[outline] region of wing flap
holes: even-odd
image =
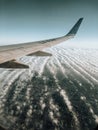
[[[7,130],[1,126],[0,125],[0,130]]]
[[[24,69],[30,68],[29,67],[29,66],[16,61],[12,60],[13,61],[8,61],[1,64],[0,63],[0,68],[6,68],[11,69],[9,68],[13,69],[11,68],[17,69],[21,69],[19,68]]]
[[[47,52],[40,51],[36,51],[38,52],[28,54],[27,56],[43,56],[41,57],[46,56],[52,56],[52,54]]]

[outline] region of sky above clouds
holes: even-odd
[[[72,40],[71,41],[66,43],[68,46],[89,47],[98,48],[98,1],[96,0],[0,0],[0,45],[11,44],[26,42],[31,41],[37,41],[39,40],[52,38],[64,35],[68,32],[75,23],[80,17],[84,17],[84,19],[78,32],[76,37]]]

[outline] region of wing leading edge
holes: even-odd
[[[45,40],[33,42],[26,43],[20,44],[9,45],[5,46],[1,46],[0,49],[0,68],[15,68],[13,69],[21,68],[26,69],[24,68],[29,68],[29,66],[18,62],[14,60],[17,58],[19,58],[26,55],[27,56],[31,56],[35,55],[36,56],[51,56],[51,54],[46,52],[42,52],[41,50],[45,48],[50,47],[65,41],[71,38],[73,38],[76,34],[78,30],[83,19],[84,18],[80,18],[72,28],[67,34],[61,37]]]

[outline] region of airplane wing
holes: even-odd
[[[0,46],[0,68],[23,68],[23,69],[25,68],[29,68],[29,66],[22,63],[16,61],[15,59],[22,57],[26,55],[27,56],[34,56],[32,55],[39,56],[51,56],[51,54],[46,52],[41,51],[42,49],[53,46],[60,43],[65,41],[69,39],[74,37],[78,30],[81,23],[83,19],[84,18],[80,18],[72,28],[67,34],[61,37],[45,40],[33,42],[25,43],[21,44],[17,44],[4,46]]]

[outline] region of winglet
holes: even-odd
[[[73,27],[67,34],[66,36],[74,36],[77,32],[83,19],[84,18],[80,18]]]

